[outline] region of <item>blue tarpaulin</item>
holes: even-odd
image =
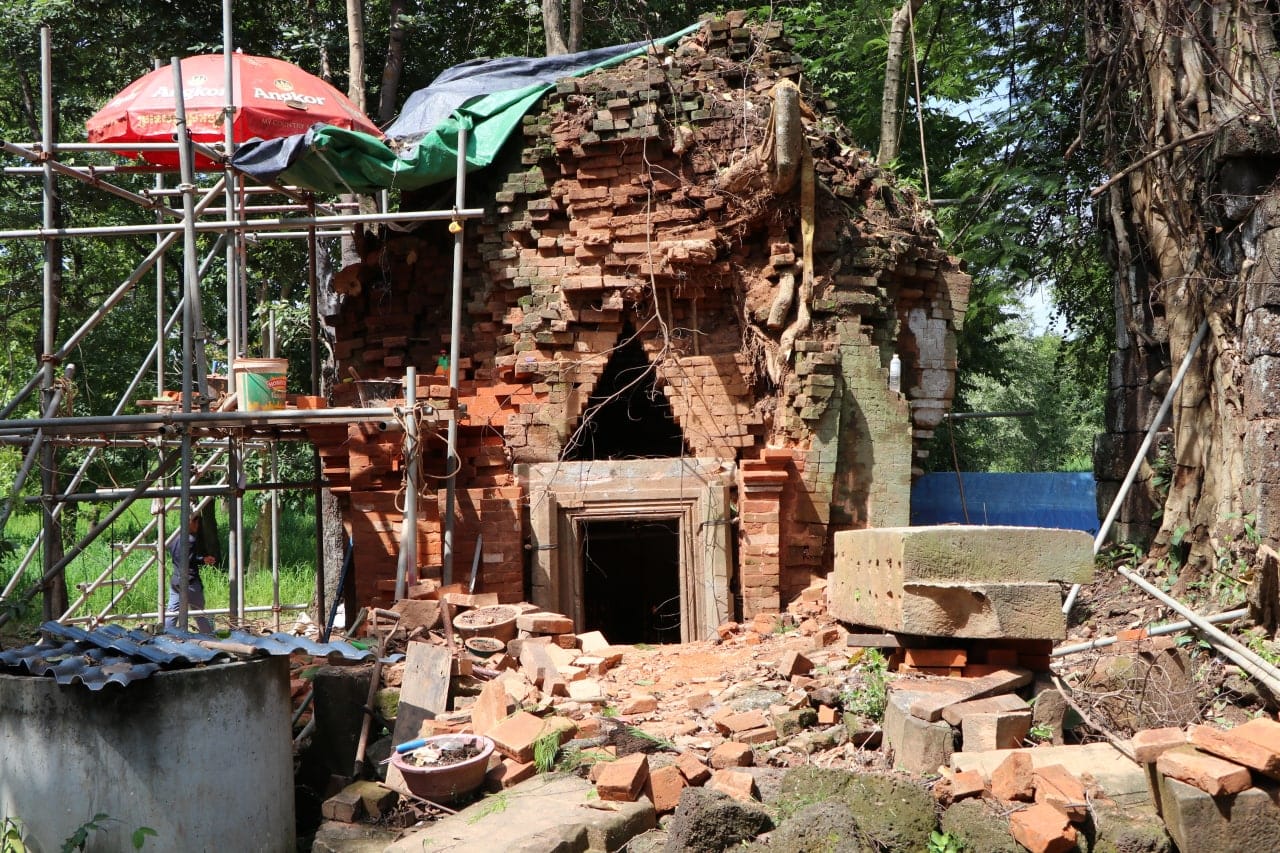
[[[1094,477],[1090,472],[1054,472],[1050,473],[961,473],[970,524],[1079,529],[1095,535],[1099,527]],[[956,473],[940,473],[925,474],[913,484],[911,502],[911,524],[917,526],[965,522]]]

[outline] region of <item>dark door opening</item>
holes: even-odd
[[[600,630],[611,643],[677,643],[681,641],[680,544],[680,526],[678,519],[613,519],[585,522],[582,539],[583,611],[586,630]]]
[[[671,458],[685,455],[683,435],[673,416],[666,396],[656,388],[656,375],[634,330],[626,323],[618,338],[623,342],[612,354],[585,409],[583,424],[566,448],[564,458],[569,461],[583,461],[636,458]]]

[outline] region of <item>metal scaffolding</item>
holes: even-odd
[[[349,213],[355,203],[324,204],[304,189],[250,185],[234,167],[231,0],[223,0],[223,40],[227,84],[222,151],[194,141],[187,130],[180,58],[173,58],[176,125],[174,143],[127,143],[128,151],[176,153],[179,161],[177,186],[165,185],[173,167],[145,165],[87,166],[62,162],[63,153],[114,151],[122,144],[64,143],[54,139],[51,36],[48,27],[41,29],[41,140],[28,143],[0,140],[0,152],[34,165],[3,167],[4,174],[41,177],[43,184],[42,224],[37,229],[0,231],[0,240],[42,240],[44,247],[42,355],[30,380],[0,408],[0,444],[24,448],[25,456],[0,519],[0,537],[37,461],[41,474],[42,528],[0,590],[0,627],[41,589],[48,590],[70,564],[140,498],[153,501],[151,521],[128,539],[96,578],[80,585],[59,621],[97,624],[110,619],[163,620],[167,597],[166,552],[171,542],[179,543],[175,568],[188,565],[188,520],[218,495],[228,498],[228,609],[191,611],[185,582],[180,584],[179,628],[186,630],[188,615],[223,614],[236,626],[251,612],[271,612],[278,630],[281,612],[308,606],[280,603],[277,503],[270,514],[273,602],[269,607],[245,607],[243,494],[252,490],[310,489],[316,501],[317,622],[325,613],[320,503],[323,485],[318,451],[312,453],[313,477],[305,482],[281,482],[275,459],[276,441],[306,441],[307,425],[405,420],[406,459],[417,459],[412,444],[418,440],[412,366],[407,370],[406,408],[342,408],[264,411],[212,411],[200,282],[221,253],[226,272],[226,366],[247,355],[249,314],[245,244],[262,239],[306,239],[311,395],[320,395],[318,239],[346,235],[361,225],[441,221],[460,222],[483,215],[483,209],[464,208],[466,134],[459,137],[456,202],[450,210],[407,212]],[[65,360],[152,271],[155,276],[155,341],[111,414],[75,417],[60,416],[59,410],[76,368]],[[63,240],[132,237],[154,234],[155,247],[63,342],[57,341],[53,261]],[[56,227],[57,185],[59,180],[83,183],[154,215],[154,223],[88,227]],[[153,465],[132,488],[83,492],[79,490],[94,460],[104,449],[123,446],[154,451]],[[177,410],[138,415],[124,413],[152,372],[158,399],[166,392],[166,339],[177,328],[181,343],[181,389]],[[113,505],[74,546],[58,557],[62,515],[70,504],[102,501]],[[457,389],[461,321],[463,229],[454,229],[450,386]],[[153,567],[157,570],[156,611],[122,614],[113,610]],[[181,241],[182,296],[174,306],[166,306],[165,269],[168,251]],[[61,489],[56,484],[56,452],[67,445],[86,449],[85,459]],[[251,484],[245,474],[247,454],[265,452],[269,459],[267,477]],[[111,176],[154,174],[154,188],[137,192],[108,181]],[[413,571],[415,537],[409,534],[398,574],[397,595],[404,589],[406,563]],[[17,419],[12,416],[39,389],[39,418]],[[38,551],[42,554],[39,581],[19,590]],[[445,518],[446,577],[452,560],[452,511]],[[101,589],[111,589],[109,604],[93,611],[89,600]],[[450,459],[457,441],[456,420],[441,412],[447,422]],[[120,578],[127,557],[145,551],[147,558]],[[198,237],[212,232],[218,239],[201,259]],[[198,184],[196,153],[215,164],[199,172],[213,182]],[[176,508],[181,519],[176,531],[166,530],[166,514]],[[405,530],[415,530],[414,501],[406,506]],[[280,203],[249,203],[273,196],[284,197]],[[455,491],[452,475],[446,484],[450,505]]]

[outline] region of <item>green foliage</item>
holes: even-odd
[[[1049,725],[1041,723],[1032,726],[1028,732],[1027,741],[1034,743],[1042,743],[1051,741],[1053,737],[1053,730]]]
[[[950,442],[954,438],[962,470],[1009,472],[1036,471],[1091,471],[1094,434],[1102,431],[1105,383],[1098,383],[1080,373],[1079,364],[1067,354],[1067,341],[1054,334],[1032,335],[1024,323],[1008,323],[1001,328],[1009,330],[1004,341],[1004,353],[1017,367],[998,379],[987,376],[973,377],[964,404],[973,411],[1030,412],[1030,416],[950,421],[938,431],[929,460],[935,469],[950,469],[953,463]]]
[[[539,773],[547,773],[555,768],[557,756],[560,750],[560,731],[551,731],[541,736],[534,741],[533,746],[535,767]]]
[[[90,612],[100,612],[121,589],[121,582],[139,572],[155,549],[144,544],[124,555],[113,574],[108,572],[113,558],[119,558],[125,544],[133,539],[150,519],[149,506],[139,503],[132,507],[67,567],[67,581],[73,600],[78,597],[79,585],[94,581],[107,571],[106,582],[90,595],[87,607]],[[280,549],[281,560],[280,587],[282,604],[308,603],[314,590],[314,516],[308,511],[282,513]],[[113,608],[116,613],[156,612],[158,594],[156,569],[153,565],[141,575],[136,584]],[[225,564],[202,570],[208,607],[226,607],[229,594]],[[271,605],[273,598],[271,572],[252,572],[245,575],[246,603],[250,605]],[[40,513],[28,511],[11,518],[7,533],[17,542],[31,542],[40,526]],[[25,607],[20,607],[17,595],[4,605],[16,611],[17,623],[33,628],[42,614],[38,597]],[[7,583],[24,553],[12,553],[0,557],[0,587]],[[19,591],[35,583],[39,575],[37,559],[19,583]],[[76,520],[76,536],[82,535],[96,519],[81,513]],[[170,513],[166,529],[171,533],[177,525],[177,513]],[[225,530],[225,518],[219,518],[220,529]]]
[[[887,703],[887,661],[881,652],[871,649],[863,654],[858,668],[859,680],[857,685],[841,693],[841,702],[845,713],[862,717],[874,722],[880,722],[883,718]]]
[[[0,853],[27,853],[27,847],[25,841],[25,828],[19,819],[6,816],[0,823]]]
[[[105,829],[104,824],[114,820],[104,813],[99,813],[81,825],[72,835],[65,839],[61,847],[61,853],[73,853],[74,850],[83,852],[86,848],[90,835]]]
[[[934,830],[930,834],[927,849],[928,853],[964,853],[966,846],[960,839],[948,833]]]
[[[667,751],[674,752],[679,751],[674,742],[668,739],[653,734],[638,727],[628,726],[626,730],[631,736],[648,741]]]

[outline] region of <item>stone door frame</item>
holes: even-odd
[[[583,543],[588,522],[611,520],[675,520],[678,525],[679,583],[681,594],[681,641],[687,642],[712,636],[717,626],[730,619],[733,611],[729,588],[732,569],[729,541],[729,489],[734,479],[733,464],[714,459],[655,459],[641,460],[545,463],[516,466],[529,502],[528,519],[531,552],[532,602],[540,607],[572,617],[578,630],[584,629],[583,570]]]

